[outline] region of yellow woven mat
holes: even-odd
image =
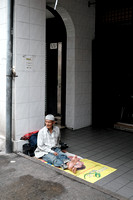
[[[66,169],[65,172],[69,173],[84,180],[88,182],[94,183],[99,180],[112,173],[117,170],[117,169],[110,167],[106,165],[101,164],[97,162],[95,162],[91,160],[86,159],[82,159],[79,161],[83,162],[84,166],[85,166],[84,169],[78,169],[76,173],[77,174],[74,174],[70,171]],[[41,161],[46,163],[45,161],[41,160]],[[60,168],[59,168],[59,169],[63,170]]]

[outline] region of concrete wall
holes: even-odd
[[[1,0],[0,3],[0,151],[4,151],[5,149],[5,141],[6,121],[6,53],[7,35],[6,33],[7,29],[7,4],[6,0]]]
[[[58,2],[56,9],[62,18],[66,27],[67,33],[67,70],[66,101],[66,126],[73,129],[77,129],[91,125],[92,115],[91,111],[92,105],[91,99],[92,97],[91,91],[92,83],[91,77],[92,75],[92,41],[95,37],[94,32],[95,34],[95,6],[88,7],[88,0],[63,0]],[[46,0],[48,5],[54,8],[55,0]]]
[[[45,11],[46,13],[45,4],[45,0],[15,0],[15,6],[14,29],[13,64],[14,68],[18,77],[14,78],[13,83],[13,131],[14,151],[21,151],[23,141],[20,141],[21,136],[22,136],[26,133],[40,129],[44,126],[45,102],[45,20]]]

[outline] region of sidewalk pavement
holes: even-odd
[[[89,183],[85,181],[63,171],[57,168],[53,167],[38,160],[36,158],[27,156],[21,153],[15,154],[16,153],[6,154],[2,154],[1,152],[0,157],[0,200],[123,200],[127,199],[123,197],[98,185]]]

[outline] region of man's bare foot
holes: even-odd
[[[77,170],[77,168],[73,166],[74,167],[70,170],[75,174]]]
[[[76,162],[80,160],[77,156],[78,155],[74,155],[71,160],[72,161],[76,161]]]
[[[67,163],[69,171],[70,170],[74,172],[72,173],[76,172],[75,169],[77,170],[74,166],[79,160],[76,155],[75,155],[70,162]]]

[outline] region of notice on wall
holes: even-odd
[[[31,56],[25,56],[25,60],[26,68],[27,71],[32,71],[33,59],[33,57]]]
[[[57,43],[50,43],[50,49],[57,49]]]

